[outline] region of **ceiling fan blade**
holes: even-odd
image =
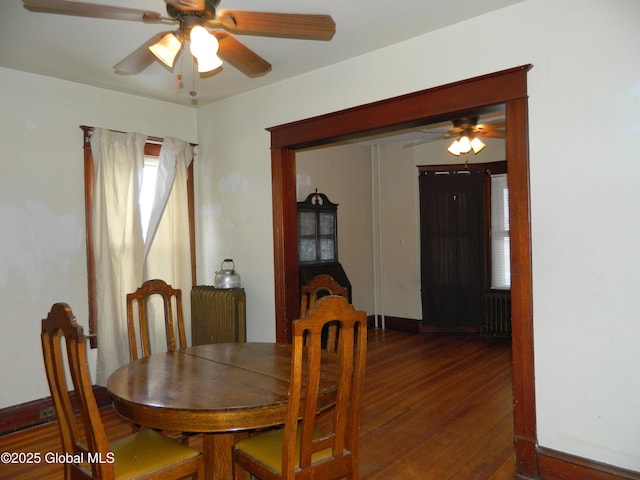
[[[156,58],[149,49],[149,47],[157,42],[170,32],[161,32],[156,34],[113,67],[116,73],[124,75],[132,75],[139,74],[153,63]]]
[[[212,33],[217,39],[219,43],[218,55],[223,61],[227,62],[251,78],[263,75],[267,73],[271,70],[271,64],[269,63],[232,36],[222,31],[216,31]]]
[[[492,128],[502,129],[506,128],[506,123],[504,119],[496,119],[498,120],[487,121],[484,122],[478,125],[482,126],[486,126]]]
[[[478,136],[488,138],[506,138],[506,132],[497,130],[487,130],[479,133]]]
[[[129,8],[70,1],[66,0],[23,0],[23,5],[27,10],[35,12],[59,14],[106,19],[111,19],[133,21],[141,21],[151,23],[161,21],[161,14],[157,12],[152,11]]]
[[[479,136],[490,138],[506,138],[506,124],[502,119],[501,121],[489,122],[479,124],[475,127],[474,132]]]
[[[329,40],[335,35],[335,23],[330,15],[293,14],[226,10],[219,13],[219,19],[223,28],[231,33],[288,38],[315,40]]]
[[[185,11],[200,11],[205,10],[205,0],[165,0],[166,3],[180,10]]]
[[[449,133],[445,133],[445,134],[432,138],[427,139],[419,140],[405,144],[401,147],[406,148],[413,147],[419,145],[436,141],[448,139],[453,137],[454,136]]]

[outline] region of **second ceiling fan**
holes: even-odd
[[[176,25],[178,29],[157,33],[114,66],[116,73],[128,75],[140,73],[158,59],[171,68],[174,60],[183,47],[186,40],[190,42],[191,52],[198,61],[198,71],[203,72],[214,70],[221,65],[219,58],[235,67],[249,77],[256,77],[269,73],[272,65],[231,35],[248,35],[311,40],[329,40],[335,35],[335,21],[328,15],[281,13],[227,10],[217,11],[220,0],[165,0],[168,17],[157,12],[139,9],[64,0],[23,0],[24,7],[29,11],[96,18],[135,21],[146,23]]]
[[[438,129],[433,130],[427,129],[423,131],[429,134],[428,138],[412,142],[404,145],[405,148],[440,140],[453,138],[457,141],[466,138],[470,148],[460,153],[465,153],[472,149],[477,153],[471,144],[473,140],[483,137],[488,138],[505,138],[506,135],[504,118],[501,116],[479,123],[480,115],[473,115],[457,118],[451,121],[452,127],[441,133]],[[449,150],[455,156],[460,154]]]

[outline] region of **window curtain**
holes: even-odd
[[[175,288],[180,289],[183,295],[182,304],[188,343],[190,343],[190,293],[192,284],[191,271],[191,254],[189,230],[187,182],[189,166],[193,158],[192,148],[188,143],[178,139],[167,137],[163,142],[160,153],[158,171],[156,179],[155,192],[145,244],[144,280],[159,278],[164,280]],[[166,351],[166,340],[162,302],[152,298],[149,306],[150,318],[150,336],[152,352]]]
[[[109,375],[118,367],[129,362],[126,316],[126,294],[135,291],[146,279],[161,278],[176,288],[189,292],[191,285],[189,229],[187,198],[187,168],[192,159],[191,146],[184,141],[168,138],[162,143],[158,174],[146,243],[143,238],[140,216],[139,197],[144,164],[145,135],[135,133],[120,133],[96,128],[90,138],[95,170],[94,189],[94,250],[96,269],[96,298],[98,345],[96,380],[97,384],[104,385]],[[162,349],[166,348],[163,319],[156,321],[161,312],[151,314],[150,324],[152,345]],[[190,318],[188,307],[185,311],[185,319]],[[183,308],[189,304],[183,300]]]
[[[421,255],[421,272],[423,324],[438,331],[452,331],[479,330],[484,319],[483,297],[486,290],[484,171],[475,170],[460,172],[427,172],[419,177],[420,201]]]
[[[97,330],[99,345],[97,356],[96,383],[103,385],[112,371],[129,360],[126,315],[126,293],[135,291],[143,277],[144,251],[139,204],[139,195],[144,159],[145,136],[138,133],[121,133],[95,128],[91,137],[91,146],[94,163],[94,192],[93,215],[94,251],[96,270],[96,290]]]

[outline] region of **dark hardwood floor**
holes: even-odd
[[[514,478],[513,424],[510,344],[508,340],[453,335],[413,334],[391,331],[371,331],[369,336],[368,359],[361,432],[361,478],[368,480],[501,480]],[[0,452],[60,452],[60,442],[56,422],[0,437]],[[0,479],[25,480],[62,479],[61,465],[42,463],[38,465],[14,465],[0,464]],[[130,433],[130,426],[119,419],[108,407],[102,413],[110,438],[115,439]],[[191,445],[198,446],[196,436]]]

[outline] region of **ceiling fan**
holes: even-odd
[[[221,0],[165,0],[168,17],[154,11],[65,0],[23,0],[23,5],[28,11],[107,19],[138,21],[144,23],[178,25],[176,30],[157,33],[113,67],[116,73],[127,75],[139,74],[158,58],[171,68],[174,59],[182,48],[186,39],[190,39],[191,52],[198,59],[200,72],[213,70],[221,65],[221,61],[203,68],[204,58],[217,48],[217,54],[221,60],[227,62],[248,76],[253,77],[264,75],[272,69],[270,64],[230,34],[313,40],[330,40],[335,32],[335,24],[330,15],[298,14],[227,10],[216,11]],[[193,34],[197,31],[206,42],[202,57],[194,53],[195,40]],[[169,61],[151,50],[158,46],[166,46],[168,41],[172,51]]]
[[[445,139],[454,138],[458,139],[465,136],[469,138],[477,138],[481,137],[492,138],[506,138],[505,122],[503,117],[496,118],[482,123],[478,123],[480,118],[478,115],[459,118],[452,120],[452,127],[444,132],[435,136],[430,136],[426,139],[417,141],[404,145],[404,147],[410,147],[426,143]],[[435,130],[424,130],[424,133],[433,134]]]

